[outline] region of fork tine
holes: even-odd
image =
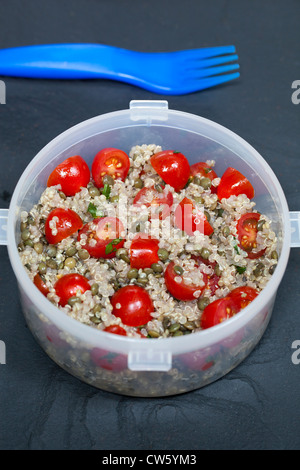
[[[194,91],[198,91],[212,87],[238,78],[240,75],[239,71],[235,73],[222,75],[206,78],[204,78],[197,81],[195,78],[194,85]]]
[[[194,61],[189,65],[193,65],[192,64],[196,67],[195,68],[199,67],[204,68],[229,62],[232,62],[238,60],[238,55],[234,54],[231,55],[223,56],[207,59],[201,59],[197,60],[195,57]]]
[[[196,77],[208,77],[213,76],[227,72],[234,70],[236,70],[240,68],[239,64],[229,64],[231,65],[226,65],[217,67],[217,66],[206,68],[202,68],[202,67],[199,69],[194,71]]]
[[[213,57],[228,54],[232,54],[236,52],[236,49],[234,45],[229,46],[210,47],[206,48],[191,49],[183,51],[178,51],[184,54],[189,59],[194,59],[192,58],[199,59],[211,58]]]

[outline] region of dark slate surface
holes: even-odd
[[[224,125],[243,137],[259,151],[274,170],[285,192],[290,210],[300,210],[299,185],[300,170],[299,147],[299,129],[300,107],[291,102],[292,82],[300,78],[299,61],[299,33],[300,3],[296,0],[281,2],[252,0],[210,1],[119,0],[25,1],[12,0],[0,3],[0,27],[1,47],[58,42],[98,42],[145,51],[161,51],[228,44],[235,44],[240,57],[241,78],[231,84],[186,96],[170,97],[155,94],[121,83],[106,81],[55,81],[5,78],[8,104],[0,106],[0,206],[6,208],[19,177],[32,158],[49,140],[76,123],[99,114],[126,108],[131,99],[168,99],[169,107],[203,116]],[[97,390],[70,376],[55,365],[38,346],[25,324],[20,307],[15,280],[5,247],[0,247],[0,339],[6,343],[8,364],[0,366],[0,449],[142,449],[146,450],[247,449],[300,449],[300,413],[299,402],[300,366],[291,363],[292,342],[300,339],[299,283],[300,249],[292,250],[287,270],[280,286],[274,311],[269,327],[258,346],[244,362],[222,379],[202,389],[175,397],[151,399],[124,397]]]

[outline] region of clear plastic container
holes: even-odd
[[[9,257],[18,283],[22,306],[29,328],[40,345],[57,364],[73,375],[97,388],[130,396],[149,397],[173,395],[199,388],[216,380],[238,365],[251,351],[259,341],[269,322],[277,290],[286,268],[291,244],[291,220],[294,227],[292,245],[299,246],[299,213],[289,213],[284,193],[274,173],[262,157],[245,141],[224,127],[201,117],[169,109],[167,101],[132,101],[129,109],[98,116],[79,124],[60,135],[43,148],[27,167],[16,186],[7,216],[6,211],[0,211],[0,243],[8,243]],[[280,256],[276,270],[267,286],[253,302],[239,314],[215,327],[191,335],[158,340],[148,339],[132,339],[99,331],[83,324],[63,314],[41,294],[28,277],[21,263],[17,248],[20,235],[20,213],[24,210],[29,211],[38,200],[46,185],[48,175],[63,160],[78,153],[90,164],[99,149],[113,146],[128,152],[132,146],[144,143],[154,143],[166,149],[171,148],[180,149],[189,159],[191,164],[204,159],[214,159],[219,175],[229,166],[235,167],[251,181],[255,189],[257,209],[271,218],[279,240]],[[3,231],[7,223],[7,234]]]

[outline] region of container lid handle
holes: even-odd
[[[300,247],[300,211],[290,211],[290,215],[291,233],[291,247]]]
[[[0,209],[0,245],[7,245],[7,229],[8,213],[8,209]]]

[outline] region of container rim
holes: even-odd
[[[25,169],[18,182],[14,191],[9,208],[7,233],[8,237],[8,251],[11,264],[19,285],[30,297],[33,303],[40,311],[60,328],[66,330],[71,334],[75,335],[84,342],[90,342],[122,352],[134,349],[148,349],[150,345],[161,350],[176,351],[176,354],[194,349],[195,343],[200,348],[210,345],[241,328],[263,308],[268,304],[275,295],[284,274],[288,260],[290,249],[290,228],[289,211],[285,195],[277,178],[272,169],[259,153],[244,139],[225,127],[204,117],[181,111],[168,109],[168,115],[185,117],[187,119],[197,120],[209,126],[226,135],[245,148],[261,165],[271,177],[280,200],[282,208],[283,230],[282,248],[276,269],[270,280],[255,300],[241,312],[230,319],[206,330],[195,333],[192,338],[183,336],[174,338],[164,338],[158,341],[148,338],[140,339],[123,337],[91,328],[66,315],[62,315],[61,311],[51,303],[42,295],[29,278],[22,264],[17,248],[14,227],[14,222],[18,196],[25,182],[32,170],[44,154],[48,152],[55,146],[66,139],[69,141],[77,131],[89,128],[92,124],[99,123],[105,119],[123,116],[129,116],[130,110],[126,109],[103,114],[78,123],[57,136],[42,148]],[[135,121],[134,125],[141,125]],[[128,127],[128,124],[120,127]]]

